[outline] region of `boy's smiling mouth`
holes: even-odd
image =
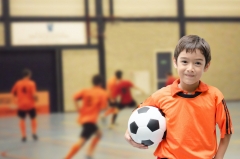
[[[185,75],[185,76],[190,77],[194,77],[194,75],[186,74]]]

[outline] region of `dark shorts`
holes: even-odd
[[[127,107],[132,108],[136,106],[136,102],[134,100],[129,103],[124,104],[120,103],[118,105],[118,109],[120,109],[120,110]]]
[[[29,110],[18,110],[17,114],[19,118],[20,116],[21,119],[25,119],[26,115],[28,114],[32,120],[33,119],[36,117],[36,110],[37,109],[33,108]]]
[[[98,128],[96,124],[90,123],[86,123],[84,124],[83,125],[83,129],[80,136],[83,138],[88,139],[96,132],[97,132]]]

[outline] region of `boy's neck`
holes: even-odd
[[[188,85],[180,81],[180,83],[178,85],[179,88],[187,92],[188,93],[194,93],[194,91],[198,88],[200,81],[197,82],[191,85]]]

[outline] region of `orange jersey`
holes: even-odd
[[[121,80],[117,83],[116,88],[114,93],[114,97],[117,97],[119,94],[121,99],[120,102],[122,104],[127,104],[133,101],[132,95],[131,94],[131,90],[130,90],[133,86],[132,82],[131,82],[127,80]]]
[[[107,106],[108,96],[106,91],[100,87],[99,87],[96,86],[89,89],[85,89],[79,92],[74,95],[74,100],[82,100],[82,104],[79,111],[79,116],[78,120],[79,124],[90,123],[96,123],[97,121],[100,110],[104,109]]]
[[[117,78],[115,77],[111,78],[107,83],[107,90],[110,98],[113,98],[114,97],[114,93],[116,88],[117,82]]]
[[[28,110],[34,108],[35,104],[35,101],[34,96],[36,92],[36,86],[35,82],[29,79],[22,79],[18,81],[14,84],[14,85],[11,91],[12,94],[16,97],[16,101],[19,109],[22,110]]]
[[[221,92],[217,88],[207,85],[200,81],[199,87],[196,89],[195,94],[185,94],[185,92],[178,87],[180,80],[176,80],[173,84],[163,88],[157,91],[153,94],[142,104],[139,106],[154,106],[160,108],[165,114],[167,125],[167,132],[166,139],[163,139],[161,143],[158,146],[154,153],[154,155],[161,158],[178,159],[212,159],[215,155],[217,150],[216,127],[217,123],[221,133],[221,138],[224,138],[225,134],[232,134],[233,130],[232,123],[228,109],[223,96]]]

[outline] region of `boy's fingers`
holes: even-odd
[[[132,145],[135,147],[142,149],[148,149],[148,147],[144,145],[136,143],[133,141],[132,140]]]
[[[144,145],[140,144],[139,144],[134,141],[133,140],[129,134],[127,130],[125,134],[125,139],[133,146],[137,148],[144,149],[148,149],[148,147]]]

